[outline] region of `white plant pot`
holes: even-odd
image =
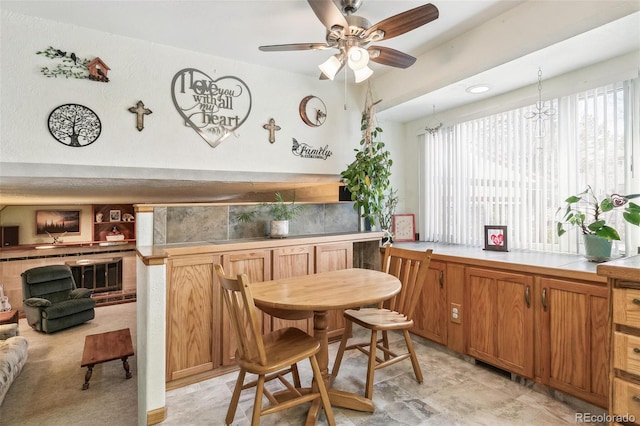
[[[280,220],[282,221],[272,220],[271,225],[270,238],[286,238],[289,233],[289,220]]]

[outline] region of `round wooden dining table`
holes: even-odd
[[[313,312],[314,335],[321,343],[320,351],[316,356],[328,389],[332,405],[361,411],[374,412],[373,401],[363,396],[331,388],[333,379],[328,370],[328,337],[327,333],[328,323],[327,315],[329,310],[353,308],[376,303],[391,298],[401,290],[401,283],[396,277],[380,271],[356,268],[352,268],[261,282],[251,284],[251,291],[256,305],[268,313],[290,311],[293,317],[304,316],[304,312]],[[306,424],[315,424],[319,411],[319,402],[310,409]]]

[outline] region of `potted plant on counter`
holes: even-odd
[[[271,222],[270,235],[271,238],[286,238],[289,233],[289,221],[295,219],[303,210],[305,205],[295,204],[295,192],[291,202],[285,202],[283,195],[279,192],[275,192],[275,201],[271,203],[262,203],[261,206],[266,207],[272,218]],[[247,212],[239,213],[236,217],[237,222],[248,222],[254,220],[256,215],[260,212],[259,209]]]
[[[557,223],[557,235],[561,236],[566,233],[569,227],[578,227],[584,238],[586,257],[591,260],[600,261],[610,259],[612,240],[620,240],[619,232],[607,222],[611,212],[622,207],[622,216],[627,222],[640,227],[640,206],[628,200],[640,197],[640,194],[623,195],[613,194],[600,199],[596,197],[590,185],[585,190],[578,194],[568,197],[565,201],[565,205],[558,208],[556,215],[562,213],[561,219]]]

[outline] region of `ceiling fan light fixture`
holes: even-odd
[[[334,55],[327,59],[327,60],[318,66],[321,72],[331,80],[334,80],[335,76],[340,69],[342,64],[339,58],[340,55]]]
[[[353,70],[355,78],[355,82],[358,83],[362,82],[366,80],[373,74],[373,70],[367,66],[365,64],[365,67],[357,70]]]
[[[355,71],[360,70],[368,66],[369,60],[369,55],[368,51],[358,46],[354,46],[349,49],[348,54],[348,64],[351,69]]]

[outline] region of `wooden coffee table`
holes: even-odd
[[[87,367],[84,384],[82,388],[84,390],[89,389],[89,381],[92,375],[93,367],[97,364],[119,359],[122,359],[126,379],[130,379],[132,376],[127,358],[134,355],[130,331],[128,328],[119,330],[96,334],[86,336],[83,354],[81,363],[81,367]]]
[[[0,312],[0,324],[7,324],[14,323],[18,324],[18,310],[14,309],[10,311]]]

